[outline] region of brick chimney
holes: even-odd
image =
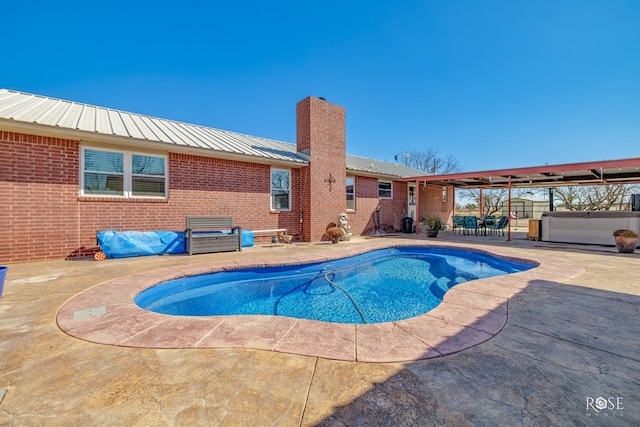
[[[308,97],[296,105],[297,123],[297,150],[309,155],[309,165],[301,170],[301,210],[303,214],[302,239],[308,241],[317,241],[321,240],[328,226],[337,222],[338,215],[346,210],[346,114],[344,108],[328,102],[322,98]]]

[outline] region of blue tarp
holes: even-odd
[[[252,247],[254,244],[254,235],[253,231],[243,230],[242,229],[241,238],[241,243],[242,247]]]
[[[184,232],[166,231],[148,231],[150,232],[105,230],[97,232],[97,243],[108,258],[120,258],[167,254],[178,254],[185,253],[185,241]],[[254,236],[252,231],[242,230],[241,239],[241,243],[242,247],[251,247],[254,243]]]
[[[103,252],[110,258],[119,258],[154,255],[185,253],[184,232],[164,231],[138,232],[140,231],[123,231],[107,230],[98,232],[97,241]]]

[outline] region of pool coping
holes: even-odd
[[[357,247],[345,245],[339,254],[323,255],[298,253],[284,262],[280,259],[271,261],[250,256],[229,260],[209,261],[198,264],[167,267],[114,279],[88,289],[72,297],[61,306],[56,316],[58,327],[67,334],[89,342],[115,346],[162,349],[245,348],[295,354],[337,360],[360,362],[405,362],[438,357],[456,353],[484,342],[499,334],[507,322],[509,300],[527,287],[560,282],[578,277],[586,271],[583,267],[536,253],[527,252],[525,257],[513,257],[514,251],[497,248],[482,250],[453,244],[449,247],[538,262],[538,267],[522,272],[462,283],[449,290],[438,307],[422,315],[400,321],[372,324],[344,324],[266,315],[207,316],[203,317],[174,316],[155,313],[141,309],[134,302],[134,297],[142,291],[161,282],[194,275],[226,270],[327,261],[384,248],[406,246],[429,246],[423,243],[376,240]]]

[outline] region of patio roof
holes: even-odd
[[[640,183],[640,158],[627,158],[629,159],[595,161],[591,162],[563,164],[471,172],[436,175],[427,175],[410,177],[403,179],[408,182],[423,182],[440,185],[449,185],[463,189],[483,189],[511,187],[516,188],[553,187],[576,185],[623,184]]]

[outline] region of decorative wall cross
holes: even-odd
[[[324,180],[324,181],[329,183],[329,188],[331,192],[332,189],[332,184],[336,182],[335,177],[334,179],[331,173],[329,174],[329,178]]]

